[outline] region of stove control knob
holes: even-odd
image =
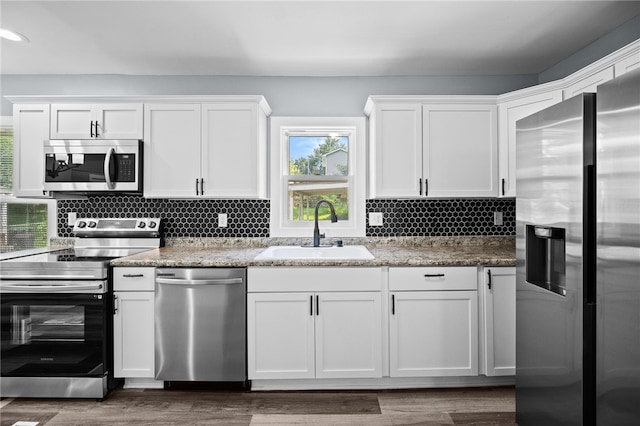
[[[79,222],[75,225],[79,228],[85,228],[86,226],[86,222],[82,221],[77,221]]]
[[[152,229],[156,228],[157,224],[156,222],[152,221],[150,221],[148,225],[148,227]]]
[[[88,227],[91,228],[96,228],[97,224],[96,222],[92,221],[91,220],[88,224]]]
[[[139,222],[137,226],[142,229],[143,227],[144,229],[146,225],[145,222],[141,221],[142,222]]]

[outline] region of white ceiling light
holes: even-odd
[[[13,31],[6,29],[0,28],[0,38],[3,38],[12,41],[18,41],[29,42],[29,39],[23,35]]]

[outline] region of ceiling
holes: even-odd
[[[0,4],[0,26],[14,30],[29,38],[29,44],[1,40],[1,74],[113,74],[138,75],[335,76],[499,75],[540,73],[632,18],[640,14],[640,1],[367,1],[300,0],[286,1],[206,0],[194,1],[20,1],[2,0]]]

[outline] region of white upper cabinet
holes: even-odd
[[[267,119],[265,114],[260,111],[257,104],[239,103],[227,103],[223,104],[202,104],[202,179],[204,179],[204,196],[227,198],[266,198],[267,168]]]
[[[431,197],[493,197],[497,195],[497,113],[495,104],[484,105],[468,104],[440,105],[429,104],[423,106],[423,189],[422,194]]]
[[[403,96],[393,97],[376,96],[369,98],[365,112],[370,116],[370,198],[463,197],[497,196],[497,112],[494,98],[475,97],[455,98],[404,97],[406,102],[399,102]]]
[[[201,154],[200,118],[201,114],[201,108],[199,104],[170,104],[162,103],[145,105],[144,176],[144,196],[150,198],[174,197],[179,198],[195,197],[200,191],[199,187]]]
[[[111,104],[51,104],[50,139],[143,139],[143,103],[115,103]]]
[[[375,109],[370,116],[370,177],[370,194],[371,198],[400,197],[415,197],[419,195],[419,181],[422,177],[422,109],[421,104],[413,103],[383,103],[375,105]]]
[[[558,89],[551,89],[546,92],[527,95],[530,91],[523,90],[518,97],[499,103],[498,108],[498,120],[499,126],[498,133],[499,165],[499,196],[504,197],[516,197],[516,125],[517,121],[556,103],[562,101],[562,90]]]
[[[247,101],[229,101],[198,103],[158,103],[145,105],[144,176],[144,197],[168,198],[265,198],[267,190],[267,116],[270,112],[263,97],[252,97]]]
[[[49,138],[49,118],[50,108],[48,104],[13,104],[13,113],[14,144],[13,173],[13,195],[20,197],[48,197],[49,193],[43,190],[44,168],[43,141]]]

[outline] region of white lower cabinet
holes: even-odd
[[[116,267],[114,271],[114,376],[129,378],[154,378],[154,290],[155,268],[134,268]]]
[[[369,378],[382,378],[382,344],[381,273],[379,268],[249,268],[247,281],[249,292],[247,301],[248,323],[248,373],[249,379]],[[298,287],[299,291],[291,291],[292,286]]]
[[[515,326],[516,316],[516,280],[514,267],[485,267],[483,287],[484,299],[484,319],[485,337],[484,348],[485,370],[487,376],[496,376],[515,375],[516,341],[516,330]]]
[[[390,377],[477,376],[478,372],[478,318],[477,271],[476,267],[408,268],[389,268],[390,314],[389,340],[390,346]]]

